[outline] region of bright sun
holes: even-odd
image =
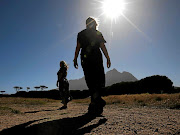
[[[101,3],[103,4],[102,9],[103,7],[103,12],[104,14],[112,19],[116,19],[118,17],[123,14],[123,12],[125,9],[125,4],[124,0],[105,0]]]

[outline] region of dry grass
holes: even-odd
[[[90,102],[90,98],[88,97],[89,98],[81,99],[73,99],[72,102],[84,104],[89,104]]]
[[[146,93],[148,94],[143,94],[125,95],[112,95],[102,98],[107,102],[107,106],[109,104],[115,104],[119,105],[123,107],[136,107],[145,106],[150,107],[165,108],[176,109],[180,109],[180,93],[176,94],[150,94]],[[79,103],[90,103],[90,99],[88,98],[86,99],[82,99],[74,100],[74,102]]]
[[[135,107],[145,107],[143,106],[150,107],[165,108],[176,109],[180,109],[180,93],[176,94],[144,94],[124,95],[112,95],[104,97],[103,98],[107,103],[107,105],[114,104],[118,105],[120,107],[130,107],[128,108]],[[1,97],[0,100],[0,115],[13,114],[22,114],[20,110],[22,109],[20,108],[28,108],[45,106],[50,103],[56,102],[60,102],[58,100],[39,98],[29,98],[9,97]],[[90,102],[90,98],[85,98],[87,99],[75,99],[71,101],[75,103],[85,104],[89,104]]]
[[[3,105],[10,105],[14,104],[29,105],[43,105],[49,103],[54,102],[57,100],[42,98],[27,98],[13,97],[4,97],[0,98],[0,106]]]
[[[38,106],[40,106],[45,105],[49,103],[56,102],[57,100],[48,99],[38,98],[28,98],[12,97],[1,97],[0,100],[0,115],[13,114],[22,114],[20,110],[19,110],[16,108],[23,107]]]
[[[19,110],[13,109],[9,107],[5,106],[0,106],[0,115],[4,115],[12,113],[13,114],[20,114],[21,112]]]

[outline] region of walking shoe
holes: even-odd
[[[89,107],[88,108],[88,114],[92,115],[93,116],[100,116],[101,115],[103,111],[103,107],[98,105],[99,104],[90,103]]]
[[[67,106],[63,106],[58,109],[59,110],[67,109]]]

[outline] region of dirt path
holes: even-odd
[[[83,104],[73,103],[73,102],[69,104],[69,108],[66,110],[57,110],[60,105],[61,104],[56,102],[50,104],[39,107],[35,106],[36,107],[20,106],[14,107],[22,112],[21,114],[6,115],[0,116],[0,135],[22,134],[37,135],[45,135],[78,134],[76,135],[83,134],[112,134],[116,135],[123,134],[130,134],[128,135],[137,134],[143,135],[150,134],[180,134],[180,110],[166,109],[138,108],[123,108],[118,105],[106,105],[104,109],[103,117],[91,117],[86,115],[88,104]]]

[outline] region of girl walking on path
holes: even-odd
[[[57,82],[56,86],[57,84],[57,87],[59,87],[60,96],[61,96],[63,106],[59,109],[65,109],[67,108],[67,104],[71,99],[72,101],[72,98],[69,91],[69,83],[66,77],[67,75],[67,71],[68,67],[65,61],[61,61],[60,64],[60,68],[58,72],[57,73],[58,78]]]

